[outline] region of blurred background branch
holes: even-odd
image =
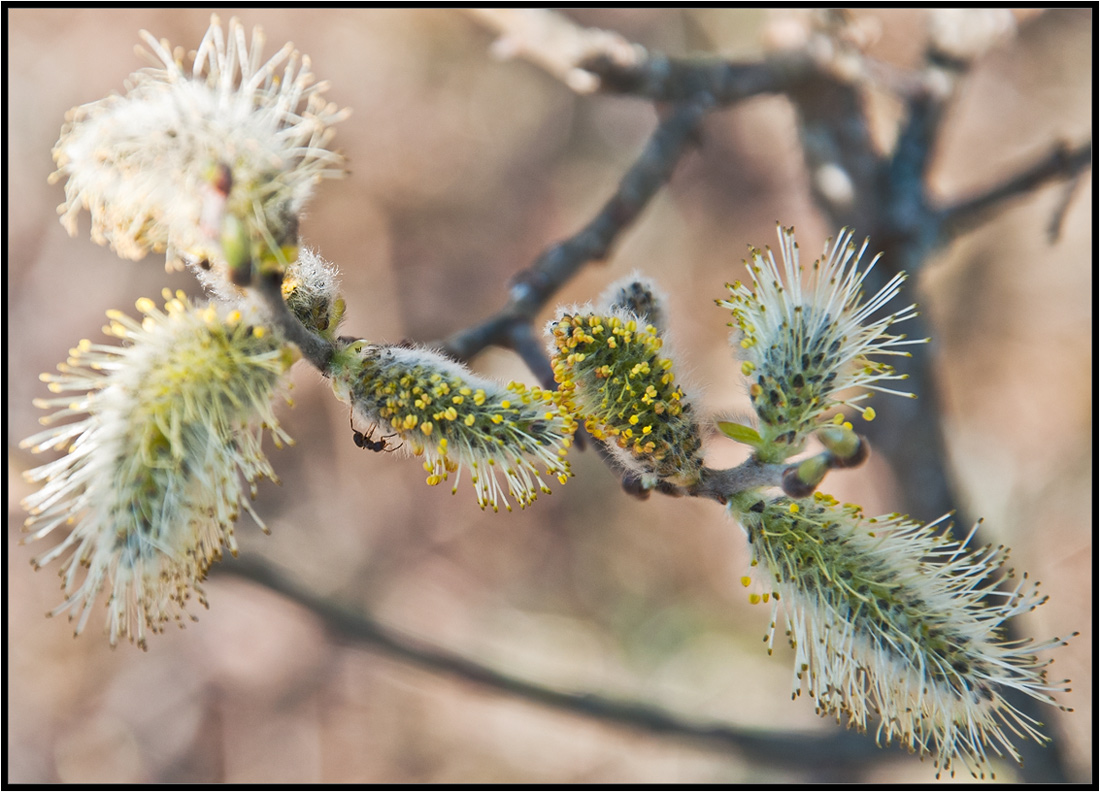
[[[660,122],[638,159],[625,174],[617,190],[597,215],[576,234],[544,251],[532,266],[514,277],[508,303],[495,315],[476,326],[456,333],[444,342],[443,349],[459,359],[469,359],[492,344],[519,352],[545,388],[555,389],[553,375],[544,354],[536,355],[530,342],[533,319],[552,296],[586,264],[605,260],[620,234],[636,220],[650,200],[667,181],[698,128],[707,107],[703,103],[693,102],[677,108]]]
[[[882,750],[869,735],[850,736],[838,731],[819,735],[738,728],[719,723],[702,722],[647,703],[609,697],[601,694],[564,691],[539,683],[533,683],[384,626],[358,608],[344,606],[297,583],[271,565],[254,557],[214,567],[216,575],[229,574],[268,588],[322,620],[339,640],[351,642],[400,660],[469,683],[501,695],[511,696],[578,716],[677,739],[695,741],[712,750],[736,752],[755,765],[788,767],[796,765],[841,778],[859,774],[861,765],[878,760]],[[887,755],[901,749],[886,747]]]

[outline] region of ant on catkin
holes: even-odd
[[[353,422],[349,415],[349,423],[353,431],[353,440],[357,447],[377,452],[398,450],[401,446],[391,448],[387,446],[387,440],[392,437],[397,436],[392,434],[381,438],[377,440],[373,439],[373,434],[376,426],[372,425],[365,434],[355,429]]]

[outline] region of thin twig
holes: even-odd
[[[369,615],[331,601],[292,581],[268,563],[253,559],[239,559],[217,566],[218,573],[229,573],[270,589],[316,615],[339,638],[429,670],[479,685],[484,688],[584,717],[620,726],[713,745],[716,750],[733,750],[754,763],[783,767],[800,766],[816,771],[852,768],[883,757],[882,751],[871,738],[838,731],[823,735],[744,729],[721,723],[696,721],[650,704],[607,697],[599,694],[563,691],[539,685],[502,672],[458,654],[429,645],[420,640],[385,627]]]
[[[579,66],[599,78],[599,87],[602,92],[635,96],[657,102],[677,102],[705,100],[719,106],[726,106],[760,94],[784,92],[818,71],[818,65],[804,53],[796,51],[774,55],[763,61],[749,62],[731,62],[715,58],[673,58],[654,53],[647,53],[645,58],[634,64],[624,64],[602,54],[580,61]]]
[[[557,12],[544,9],[490,8],[465,9],[467,14],[500,35],[490,49],[497,58],[523,58],[538,65],[578,93],[591,93],[599,87],[598,78],[577,65],[587,58],[599,55],[621,64],[632,64],[644,56],[644,48],[632,43],[617,33],[596,28],[582,27]]]
[[[708,108],[699,102],[676,107],[669,116],[660,122],[638,159],[625,174],[616,192],[593,219],[576,234],[544,251],[530,268],[518,274],[513,282],[508,302],[500,311],[481,323],[453,334],[441,345],[446,352],[461,360],[469,359],[492,344],[524,352],[525,361],[530,353],[531,322],[552,296],[586,264],[606,258],[623,231],[632,224],[671,175],[677,163],[691,142]]]
[[[1058,145],[1046,156],[993,187],[977,195],[954,203],[940,210],[941,236],[944,241],[948,241],[985,220],[1012,200],[1027,195],[1050,181],[1075,178],[1092,163],[1092,140],[1073,148],[1065,144]]]

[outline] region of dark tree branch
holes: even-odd
[[[555,293],[586,264],[605,259],[622,232],[634,222],[661,187],[667,182],[680,158],[694,138],[709,106],[697,102],[676,107],[657,127],[639,158],[624,176],[616,192],[591,222],[573,236],[544,251],[531,267],[515,276],[507,304],[496,314],[478,325],[455,333],[442,344],[446,352],[461,360],[469,359],[492,344],[519,351],[527,350],[524,356],[529,365],[531,326],[533,319]]]
[[[436,673],[440,673],[500,693],[601,722],[696,742],[719,751],[733,750],[747,760],[764,765],[808,768],[817,773],[853,770],[885,755],[869,736],[839,731],[821,735],[742,729],[725,724],[698,722],[649,704],[606,697],[599,694],[562,691],[535,684],[387,628],[368,615],[325,598],[297,584],[265,562],[252,559],[238,559],[215,567],[217,574],[228,573],[267,588],[316,615],[338,638]]]
[[[1063,143],[1057,146],[1046,156],[995,186],[979,194],[946,206],[940,210],[941,240],[947,242],[984,221],[1012,200],[1027,195],[1051,181],[1077,178],[1092,162],[1092,140],[1075,148]]]
[[[601,92],[627,94],[657,102],[679,102],[705,100],[716,105],[728,105],[761,94],[784,92],[818,71],[818,65],[801,51],[773,56],[764,61],[735,63],[717,59],[695,59],[673,58],[650,52],[638,64],[624,65],[605,55],[598,55],[578,63],[579,67],[599,77]]]

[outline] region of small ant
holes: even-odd
[[[368,449],[375,452],[390,451],[396,450],[402,446],[388,449],[386,441],[390,438],[396,436],[392,434],[374,441],[373,434],[376,426],[372,425],[366,434],[354,429],[354,425],[349,416],[349,422],[353,430],[353,439],[355,443],[359,448]]]

